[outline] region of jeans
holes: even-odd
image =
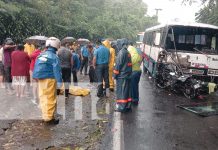
[[[85,67],[85,71],[84,74],[87,74],[88,62],[88,57],[83,57],[82,64],[81,65],[80,72],[81,74],[84,67]]]
[[[96,77],[95,70],[93,66],[90,66],[89,69],[89,73],[90,83],[96,82]]]
[[[134,101],[137,102],[139,101],[139,84],[141,73],[141,71],[133,71],[131,77],[131,93],[133,103]]]
[[[103,86],[103,80],[105,83],[105,89],[109,88],[109,77],[108,68],[109,70],[108,64],[100,64],[102,65],[97,65],[95,70],[97,78],[98,84],[97,92],[97,96],[99,97],[103,96],[103,89],[104,91]]]

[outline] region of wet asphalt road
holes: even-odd
[[[172,94],[164,90],[157,89],[147,75],[142,75],[140,83],[140,103],[138,107],[133,107],[133,111],[126,114],[122,114],[123,125],[124,135],[124,149],[127,150],[213,150],[218,149],[218,116],[205,117],[201,117],[197,115],[176,107],[179,104],[187,103],[191,102],[182,96],[177,96]]]

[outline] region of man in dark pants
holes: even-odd
[[[87,74],[88,62],[89,52],[87,48],[87,45],[84,45],[81,49],[81,60],[82,62],[80,70],[80,74],[82,74],[83,68],[85,67],[84,75],[89,75]]]
[[[90,83],[96,82],[96,78],[95,71],[93,64],[94,50],[93,46],[90,44],[86,47],[88,47],[89,53],[89,73]]]
[[[73,79],[74,85],[77,85],[78,81],[77,76],[77,72],[79,71],[80,65],[79,55],[76,53],[74,48],[72,48],[72,62],[73,62],[71,70],[73,75]]]
[[[4,71],[5,83],[6,89],[9,94],[13,94],[11,85],[12,81],[11,74],[11,55],[13,51],[14,51],[16,46],[15,47],[14,43],[11,38],[7,38],[5,41],[5,45],[3,47],[3,53],[4,61],[3,60],[4,67]]]
[[[109,87],[109,75],[108,71],[109,67],[108,66],[110,54],[109,49],[102,45],[101,40],[97,40],[96,43],[97,48],[94,52],[94,56],[93,60],[94,70],[95,68],[98,83],[98,87],[97,96],[100,97],[106,96],[106,92]],[[105,83],[105,89],[103,89],[103,80]]]
[[[62,73],[62,78],[64,82],[65,92],[65,98],[68,98],[69,94],[69,86],[71,82],[71,74],[72,58],[71,60],[72,56],[71,51],[67,48],[62,46],[58,51],[58,56],[60,60],[61,67]],[[58,89],[58,95],[60,91]]]
[[[139,101],[139,84],[141,73],[141,69],[140,67],[142,62],[143,56],[142,58],[142,53],[140,49],[135,49],[137,48],[133,47],[133,43],[132,42],[128,43],[130,44],[128,48],[128,50],[131,56],[132,66],[131,84],[131,90],[132,104],[138,105]]]

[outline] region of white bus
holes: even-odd
[[[188,74],[192,76],[192,77],[201,81],[214,83],[218,85],[218,27],[213,25],[198,23],[182,23],[174,22],[176,23],[171,23],[159,25],[146,29],[144,34],[142,51],[144,52],[145,56],[143,66],[146,71],[153,77],[157,77],[158,70],[161,69],[159,64],[174,64],[174,71],[183,75]]]

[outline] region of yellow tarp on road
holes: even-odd
[[[90,94],[90,89],[83,88],[78,86],[70,86],[69,92],[71,95],[78,96],[86,96]],[[62,94],[60,95],[64,94],[64,87],[62,87],[60,94]]]

